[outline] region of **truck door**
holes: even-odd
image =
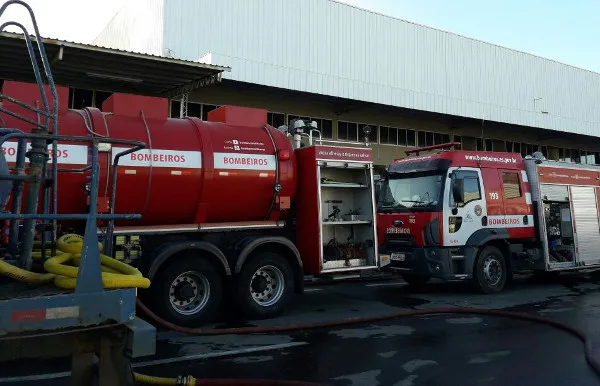
[[[501,193],[503,197],[505,223],[504,227],[507,228],[511,238],[527,238],[535,236],[535,230],[533,226],[532,203],[531,197],[528,186],[523,179],[523,174],[521,170],[499,169],[498,174],[501,185]]]
[[[487,210],[485,200],[485,191],[482,181],[481,169],[472,168],[461,168],[450,168],[446,184],[449,188],[445,190],[444,197],[444,218],[445,223],[443,227],[444,231],[444,245],[449,246],[464,246],[471,235],[482,227],[482,218],[487,217]],[[453,180],[459,180],[464,192],[462,202],[455,203],[452,190]]]
[[[502,183],[502,192],[504,200],[504,213],[507,217],[507,219],[517,216],[522,217],[529,214],[528,202],[526,200],[526,196],[523,191],[521,178],[521,174],[519,170],[499,169],[498,172],[500,180]]]

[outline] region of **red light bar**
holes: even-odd
[[[413,149],[405,151],[405,154],[408,155],[414,153],[418,156],[420,152],[432,150],[448,148],[452,148],[455,146],[459,146],[462,144],[459,142],[452,142],[448,143],[442,144]]]

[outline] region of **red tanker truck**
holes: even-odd
[[[153,282],[149,290],[140,291],[140,298],[164,319],[180,325],[195,326],[212,319],[227,297],[247,318],[267,318],[280,314],[293,293],[302,293],[305,275],[324,276],[355,274],[380,267],[377,238],[372,149],[365,142],[328,147],[310,122],[296,121],[289,127],[275,128],[267,124],[267,110],[224,106],[209,113],[207,122],[191,117],[181,119],[167,118],[168,103],[166,99],[115,93],[103,103],[102,108],[67,109],[68,89],[59,87],[59,131],[61,135],[78,135],[125,139],[144,142],[147,147],[119,159],[116,178],[111,178],[116,155],[124,150],[101,143],[99,159],[101,164],[98,212],[141,213],[142,220],[98,225],[103,231],[106,254],[138,267]],[[58,167],[75,173],[61,173],[58,180],[58,213],[85,213],[89,202],[88,179],[85,171],[74,172],[88,164],[87,148],[74,143],[60,143],[57,148]],[[6,81],[3,86],[3,94],[34,105],[40,94],[35,85]],[[31,127],[9,116],[2,116],[5,127],[28,131]],[[16,143],[7,142],[2,150],[9,165],[15,162]],[[59,223],[59,233],[81,231],[79,223]],[[15,104],[9,109],[34,119],[32,115]],[[113,188],[117,200],[111,200]]]

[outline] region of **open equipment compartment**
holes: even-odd
[[[299,234],[310,228],[307,224],[314,224],[312,229],[319,232],[318,245],[313,245],[305,251],[301,251],[306,263],[305,271],[312,274],[322,274],[373,269],[378,268],[378,255],[376,237],[376,210],[373,186],[374,182],[372,152],[371,148],[346,148],[316,145],[297,150],[300,180],[307,181],[314,180],[315,184],[306,184],[299,189],[299,200],[313,200],[315,211],[306,211],[297,214]]]
[[[545,254],[544,264],[547,270],[555,270],[582,267],[595,267],[600,266],[600,224],[599,204],[600,188],[600,167],[596,165],[585,165],[543,160],[537,166],[533,180],[539,181],[539,198],[533,200],[541,202],[537,209],[543,213],[539,218],[542,224],[540,237],[545,237],[541,240],[545,247]]]
[[[560,185],[542,184],[541,189],[543,198],[542,204],[546,228],[545,236],[548,244],[548,251],[547,262],[551,268],[560,267],[562,268],[575,265],[575,258],[576,254],[572,212],[571,207],[571,201],[569,195],[569,187],[565,185]]]

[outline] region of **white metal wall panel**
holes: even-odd
[[[92,43],[95,45],[154,55],[166,55],[167,53],[163,52],[164,20],[163,12],[164,8],[164,0],[127,0],[124,6],[115,16]]]
[[[600,136],[600,75],[527,54],[366,11],[329,0],[145,0],[153,5],[122,11],[99,37],[98,42],[130,50],[141,47],[154,53],[169,51],[181,59],[194,60],[209,52],[213,53],[213,64],[232,66],[232,71],[223,77],[241,81],[416,109],[596,136]],[[148,8],[157,9],[156,4],[160,4],[160,10],[150,14],[150,20],[162,13],[164,23],[142,22]],[[163,38],[155,38],[157,32],[164,26]],[[543,98],[534,104],[534,98]]]

